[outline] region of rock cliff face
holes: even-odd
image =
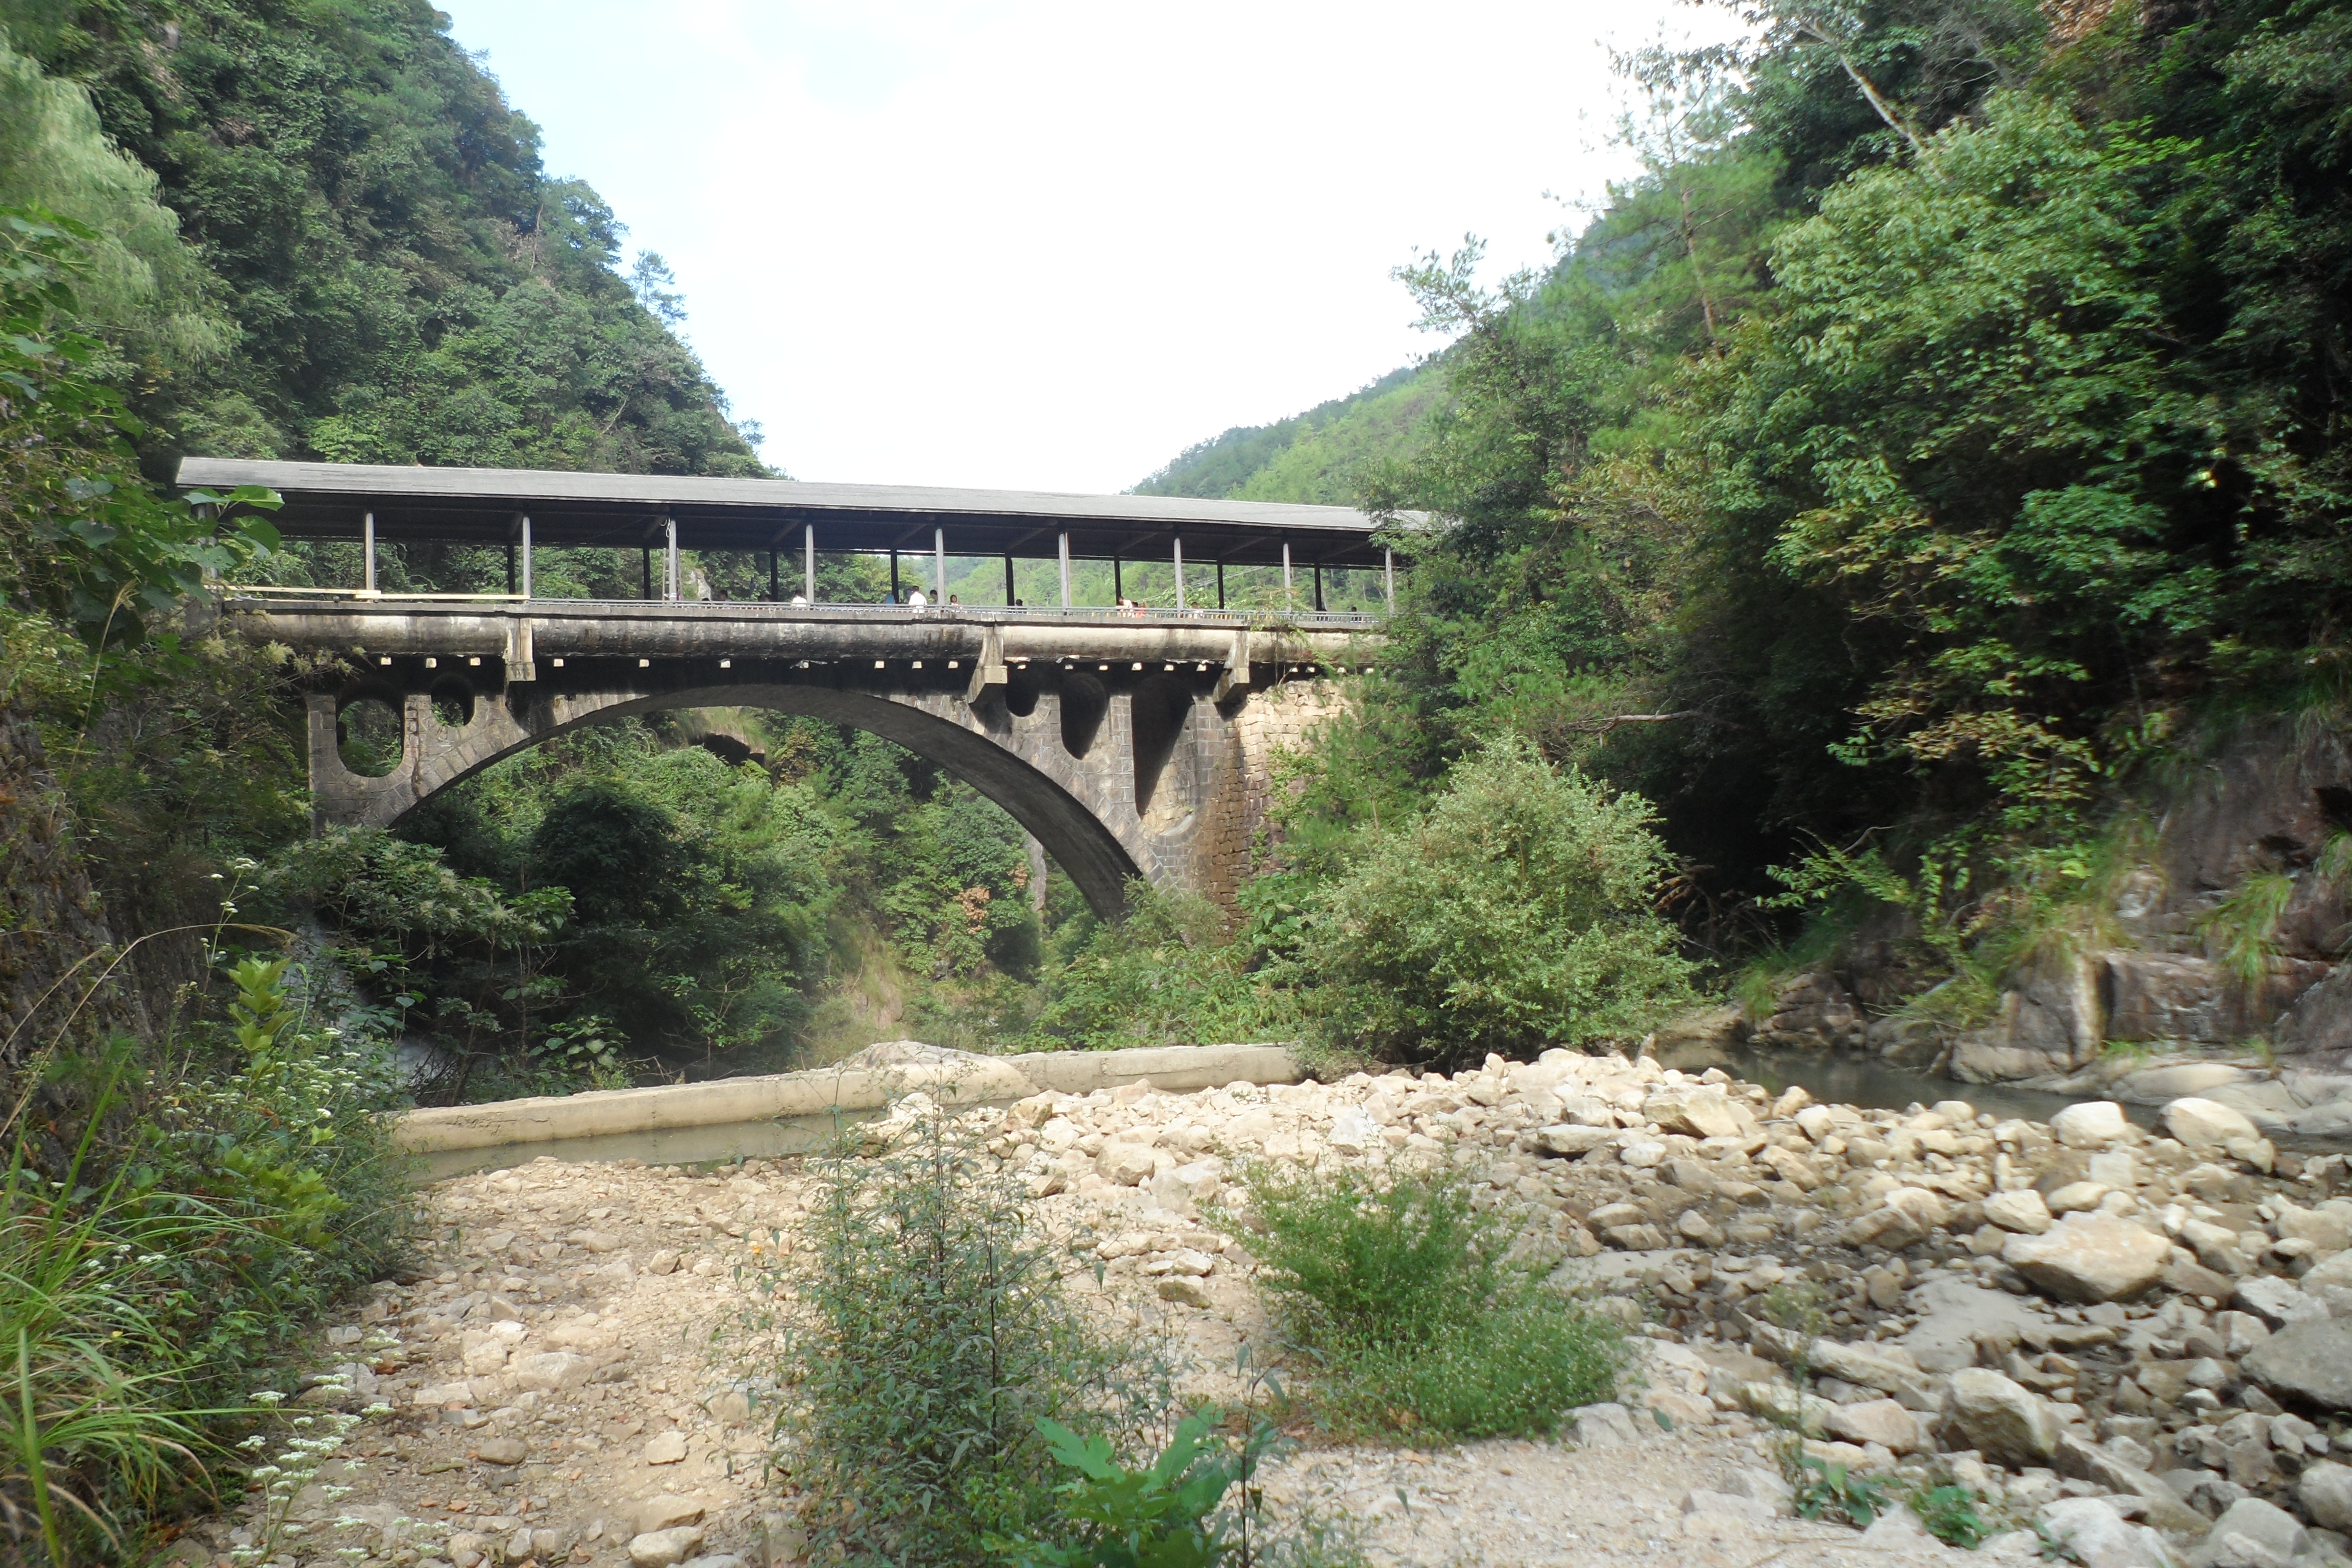
[[[1794,977],[1748,1022],[1752,1039],[1765,1047],[1861,1050],[1975,1083],[2063,1079],[2095,1069],[2114,1042],[2197,1050],[2261,1040],[2281,1075],[2308,1080],[2296,1093],[2306,1106],[2352,1088],[2351,881],[2341,868],[2343,838],[2352,832],[2352,734],[2283,720],[2244,731],[2156,803],[2157,831],[2143,863],[2116,882],[2094,925],[2101,937],[2050,945],[2005,977],[1997,1017],[1970,1029],[1940,1028],[1899,1008],[1920,986],[1905,970],[1901,931],[1858,931],[1835,961]],[[2248,979],[2242,955],[2258,947],[2260,973]],[[2242,960],[2226,963],[2234,933]]]
[[[54,1043],[86,1044],[114,1033],[137,1033],[144,1025],[136,994],[127,983],[101,983],[114,946],[103,912],[72,842],[70,816],[30,719],[17,710],[0,710],[0,1080],[36,1052]]]

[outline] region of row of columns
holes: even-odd
[[[531,522],[528,514],[518,514],[507,549],[507,593],[527,599],[533,597]],[[663,533],[662,601],[677,602],[681,586],[677,528],[674,518],[664,516],[659,524]],[[363,590],[372,595],[378,592],[375,516],[372,510],[363,515]],[[803,525],[803,596],[811,605],[817,602],[815,531],[813,524]],[[1061,607],[1072,607],[1072,556],[1068,531],[1056,535]],[[947,598],[947,557],[943,527],[934,530],[934,599],[940,604]],[[1175,608],[1181,613],[1188,608],[1181,538],[1174,539]],[[1282,576],[1286,601],[1296,603],[1291,542],[1282,542]],[[1394,611],[1395,580],[1392,551],[1383,548],[1383,591],[1388,609]],[[642,546],[644,595],[653,599],[652,546]],[[1015,599],[1014,556],[1005,555],[1005,602],[1010,605]],[[1322,566],[1313,564],[1314,610],[1323,612]],[[778,594],[777,549],[772,543],[768,553],[771,597]],[[1215,565],[1218,609],[1225,608],[1224,561],[1217,560]],[[889,551],[893,602],[899,596],[898,550]],[[1124,598],[1119,557],[1112,556],[1115,597]]]

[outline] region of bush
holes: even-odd
[[[817,1553],[852,1563],[968,1564],[982,1559],[984,1538],[1023,1539],[1055,1515],[1052,1454],[1039,1421],[1050,1419],[1132,1448],[1171,1404],[1166,1372],[1139,1344],[1113,1338],[1083,1319],[1063,1296],[1058,1264],[1032,1227],[1026,1194],[982,1155],[975,1131],[915,1096],[886,1125],[905,1139],[878,1158],[860,1159],[848,1140],[817,1167],[817,1197],[793,1252],[752,1281],[767,1309],[754,1325],[778,1333],[795,1387],[778,1416],[778,1466],[810,1499],[803,1513]]]
[[[1329,1045],[1389,1058],[1475,1062],[1490,1052],[1524,1057],[1544,1048],[1638,1035],[1690,1000],[1692,964],[1677,954],[1675,931],[1654,910],[1671,859],[1650,826],[1652,809],[1639,795],[1611,793],[1573,769],[1553,769],[1523,739],[1499,739],[1460,764],[1424,816],[1381,836],[1358,865],[1315,896],[1297,960],[1310,1006]]]
[[[1286,1175],[1261,1163],[1246,1178],[1252,1210],[1265,1230],[1249,1240],[1286,1332],[1305,1357],[1313,1405],[1321,1422],[1342,1435],[1431,1431],[1464,1437],[1549,1433],[1564,1410],[1612,1397],[1625,1357],[1621,1326],[1586,1310],[1542,1282],[1547,1259],[1513,1250],[1510,1228],[1497,1214],[1475,1209],[1467,1178],[1458,1173],[1381,1175],[1348,1170],[1332,1176]]]

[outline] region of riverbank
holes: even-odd
[[[2097,1563],[2326,1563],[2344,1557],[2352,1468],[2352,1189],[2342,1157],[2284,1153],[2219,1104],[2182,1100],[2151,1131],[2105,1105],[2074,1106],[2048,1122],[1993,1117],[1957,1100],[1906,1110],[1865,1110],[1636,1059],[1550,1056],[1440,1079],[1386,1077],[1166,1094],[1142,1084],[980,1108],[995,1157],[1028,1178],[1041,1225],[1072,1250],[1071,1289],[1103,1311],[1170,1326],[1192,1358],[1191,1394],[1232,1400],[1236,1351],[1275,1354],[1245,1251],[1203,1220],[1232,1209],[1237,1164],[1256,1158],[1307,1167],[1458,1162],[1531,1241],[1568,1258],[1558,1279],[1641,1321],[1643,1371],[1616,1405],[1569,1414],[1560,1443],[1479,1443],[1435,1455],[1360,1446],[1310,1448],[1272,1480],[1277,1500],[1357,1521],[1374,1563],[1807,1562],[1961,1560],[1897,1511],[1867,1534],[1793,1517],[1779,1458],[1786,1431],[1802,1428],[1813,1457],[1871,1473],[1932,1475],[1968,1488],[1999,1536],[1988,1551],[2031,1559],[2036,1525],[2101,1543]],[[378,1564],[577,1562],[609,1568],[792,1561],[794,1500],[760,1479],[769,1416],[789,1370],[742,1364],[730,1347],[736,1263],[793,1242],[804,1186],[798,1160],[759,1160],[718,1172],[544,1160],[438,1183],[429,1196],[441,1233],[434,1275],[383,1288],[330,1342],[396,1335],[364,1362],[343,1361],[355,1392],[393,1410],[357,1427],[348,1499],[313,1498],[318,1553],[347,1545]],[[183,1552],[226,1554],[247,1521],[220,1521]]]

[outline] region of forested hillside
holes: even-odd
[[[2238,712],[2342,716],[2347,569],[2347,247],[2352,245],[2352,9],[2315,0],[2049,9],[2000,0],[1884,0],[1849,7],[1759,5],[1745,49],[1627,58],[1624,139],[1642,166],[1545,272],[1484,280],[1476,245],[1399,269],[1444,346],[1406,385],[1423,389],[1419,415],[1316,470],[1371,507],[1429,510],[1436,526],[1398,536],[1412,560],[1412,609],[1381,676],[1311,768],[1311,834],[1354,845],[1414,810],[1467,750],[1507,733],[1654,800],[1681,868],[1671,888],[1696,952],[1731,963],[1789,932],[1790,905],[1901,903],[1945,970],[2080,887],[2134,805]],[[1194,447],[1147,485],[1251,493],[1373,406],[1360,401]]]

